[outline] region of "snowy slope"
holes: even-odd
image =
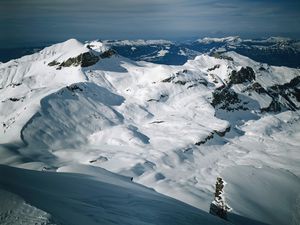
[[[70,165],[81,165],[101,167],[118,174],[133,177],[133,181],[155,189],[156,191],[177,199],[208,212],[214,196],[216,178],[224,175],[226,185],[224,191],[233,213],[250,219],[273,224],[283,224],[267,213],[261,216],[260,211],[266,209],[265,205],[255,210],[252,205],[240,207],[240,201],[249,195],[230,186],[239,183],[239,174],[231,177],[226,172],[229,167],[238,171],[246,165],[258,168],[266,166],[276,171],[288,170],[296,177],[300,176],[299,136],[299,98],[300,70],[291,68],[271,66],[257,62],[233,52],[228,52],[224,54],[200,55],[181,66],[160,65],[147,62],[136,62],[118,55],[101,42],[95,41],[84,45],[74,40],[69,41],[49,47],[38,53],[5,63],[0,65],[1,74],[0,131],[1,154],[0,163],[29,169],[59,171]],[[254,203],[258,199],[269,201],[270,196],[262,196],[257,192],[265,187],[258,181],[259,186],[255,192]],[[283,212],[279,206],[273,208],[279,216],[289,217],[296,214]],[[293,180],[286,178],[295,188],[299,183],[298,179]],[[290,184],[277,190],[290,192]],[[297,207],[295,202],[287,200],[286,204]],[[265,180],[271,185],[275,180]],[[240,198],[235,197],[241,193],[245,195]],[[282,176],[282,172],[278,172],[278,177]],[[296,216],[295,223],[300,220]],[[264,178],[254,176],[259,180]]]
[[[5,200],[5,205],[1,204],[0,211],[0,220],[1,224],[89,224],[140,224],[144,225],[149,224],[210,224],[228,224],[228,223],[216,217],[178,201],[164,196],[152,190],[136,184],[132,183],[129,178],[121,177],[108,172],[100,168],[88,168],[84,166],[74,167],[65,167],[60,169],[59,173],[41,172],[13,168],[4,166],[0,166],[0,192],[1,200]],[[30,205],[31,204],[39,208],[38,209]],[[13,214],[16,218],[14,221]]]

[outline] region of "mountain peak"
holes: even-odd
[[[216,43],[221,42],[219,43],[230,42],[237,42],[241,41],[240,37],[238,36],[230,36],[226,37],[220,38],[215,38],[207,37],[200,39],[197,40],[197,42],[202,43],[208,44],[211,43]]]

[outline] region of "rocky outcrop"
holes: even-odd
[[[233,61],[233,58],[225,55],[221,53],[215,52],[212,54],[211,55],[211,56],[217,58],[218,59],[222,59],[230,61]]]
[[[230,77],[229,76],[230,82],[230,83],[235,84],[240,84],[242,83],[254,81],[256,79],[254,70],[250,67],[246,66],[248,67],[242,67],[238,72],[235,70],[232,71]]]
[[[223,130],[219,130],[218,132],[218,130],[214,130],[215,133],[221,137],[224,137],[226,133],[228,133],[230,131],[231,127],[229,126],[227,127]]]
[[[283,109],[282,108],[281,104],[273,99],[269,105],[270,106],[264,107],[266,108],[261,108],[261,112],[279,112]]]
[[[269,106],[261,109],[261,112],[279,112],[283,110],[294,110],[292,111],[299,109],[300,95],[300,77],[298,76],[293,79],[289,82],[285,84],[281,85],[276,85],[269,87],[266,91],[266,92],[272,99],[272,100]]]
[[[199,146],[206,143],[206,142],[214,137],[214,132],[211,132],[205,139],[195,143],[195,145]]]
[[[241,102],[237,93],[228,86],[223,86],[221,87],[216,89],[213,93],[213,98],[211,103],[214,108],[222,109],[228,111],[243,110],[247,110],[247,108],[242,104],[240,104]]]
[[[201,84],[207,87],[208,83],[205,79],[201,78],[191,78],[187,76],[188,72],[189,71],[185,69],[181,71],[180,71],[173,75],[162,80],[161,81],[161,82],[166,83],[173,83],[179,85],[186,86],[184,85],[188,84],[187,89],[194,87],[195,87]]]
[[[73,92],[77,90],[82,91],[83,91],[83,89],[77,85],[75,84],[65,87],[70,91]]]
[[[229,126],[227,127],[223,130],[215,130],[208,135],[207,137],[202,140],[195,143],[195,145],[199,146],[206,143],[208,141],[214,138],[216,134],[217,135],[221,137],[224,137],[226,133],[230,131],[231,127]]]
[[[163,95],[160,95],[159,99],[150,99],[146,101],[148,102],[163,102],[168,101],[166,100],[170,97],[169,96],[165,94],[161,94]]]
[[[207,69],[208,72],[212,71],[216,69],[220,68],[220,64],[218,64],[216,65],[211,68]]]
[[[55,60],[53,62],[52,60],[49,64],[48,62],[48,66],[55,66],[61,64]]]
[[[61,69],[62,67],[79,66],[83,67],[87,67],[91,66],[95,64],[101,59],[108,58],[116,54],[116,53],[114,50],[110,49],[104,52],[99,56],[94,55],[92,52],[86,52],[81,54],[76,57],[72,57],[61,63],[55,60],[48,63],[48,66],[58,66],[57,69]]]
[[[259,94],[265,94],[268,92],[257,82],[254,83],[245,89],[245,91],[254,91],[258,93]]]
[[[222,194],[223,194],[224,190],[225,183],[221,177],[218,177],[215,186],[215,190],[214,199],[210,206],[210,210],[209,213],[213,215],[217,216],[223,219],[227,220],[227,215],[230,208],[225,202],[225,200]]]
[[[87,53],[83,53],[78,56],[73,58],[69,58],[69,59],[61,63],[60,66],[63,67],[77,66],[86,67],[91,66],[95,64],[99,61],[99,57],[89,52],[85,52]]]
[[[101,59],[108,58],[112,57],[113,55],[117,54],[115,50],[111,49],[110,49],[106,51],[101,54],[100,57]]]

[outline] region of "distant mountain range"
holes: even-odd
[[[233,51],[246,56],[254,60],[276,66],[286,66],[296,68],[300,68],[300,41],[282,37],[272,37],[265,39],[243,39],[237,36],[231,36],[233,37],[217,38],[203,38],[195,41],[183,42],[175,42],[164,40],[105,40],[101,41],[111,48],[117,51],[121,55],[136,61],[140,61],[140,60],[162,64],[175,65],[183,65],[188,59],[192,59],[196,56],[203,53],[208,53]],[[35,47],[31,48],[0,49],[0,62],[6,62],[12,59],[18,58],[24,55],[31,54],[41,49],[41,47]]]

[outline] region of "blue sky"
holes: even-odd
[[[295,37],[300,37],[300,0],[229,0],[225,1],[213,0],[87,0],[0,0],[0,47],[31,46],[36,44],[58,42],[73,37],[83,40],[88,39],[129,39],[146,38],[184,39],[208,36],[215,36],[238,35],[246,37],[259,37],[275,35],[281,35]]]

